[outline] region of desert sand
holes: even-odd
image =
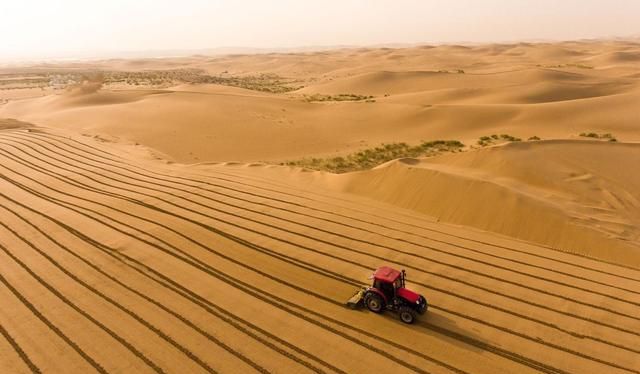
[[[98,372],[102,373],[271,372],[365,373],[371,370],[428,373],[640,373],[640,298],[640,44],[632,41],[583,41],[577,42],[344,49],[319,52],[96,61],[0,68],[0,338],[0,368],[9,373]],[[344,303],[381,264],[407,270],[408,286],[426,296],[431,308],[412,325],[402,324],[394,313],[379,314],[345,308]],[[404,142],[411,145],[438,139],[462,141],[465,147],[424,157],[399,157],[369,169],[338,174],[286,164],[294,160],[341,157],[385,144]]]

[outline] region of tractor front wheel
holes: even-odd
[[[409,324],[410,324],[414,323],[416,316],[415,312],[412,308],[405,306],[404,306],[399,309],[399,316],[402,322]]]
[[[384,302],[381,297],[377,294],[372,292],[370,292],[366,294],[365,299],[365,304],[370,311],[377,313],[381,313],[384,307]]]

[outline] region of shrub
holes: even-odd
[[[313,158],[287,162],[282,164],[307,168],[309,169],[327,171],[337,173],[369,169],[381,164],[397,158],[431,156],[445,152],[455,152],[464,147],[464,144],[456,140],[435,140],[421,143],[415,147],[403,142],[382,144],[374,148],[365,149],[348,155],[324,159]]]
[[[583,137],[587,137],[597,139],[607,139],[610,141],[617,141],[614,136],[610,133],[596,134],[598,133],[589,132],[591,133],[580,133],[579,136]]]

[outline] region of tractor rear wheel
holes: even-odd
[[[370,311],[377,313],[381,313],[384,307],[384,302],[381,297],[377,294],[373,292],[370,292],[365,295],[365,301],[364,299],[365,304]]]
[[[409,324],[412,324],[415,320],[416,316],[415,312],[412,308],[405,306],[399,308],[399,316],[402,322]]]

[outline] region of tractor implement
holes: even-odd
[[[367,289],[366,287],[363,287],[355,293],[346,303],[347,307],[348,307],[352,309],[356,309],[363,306],[364,295]]]

